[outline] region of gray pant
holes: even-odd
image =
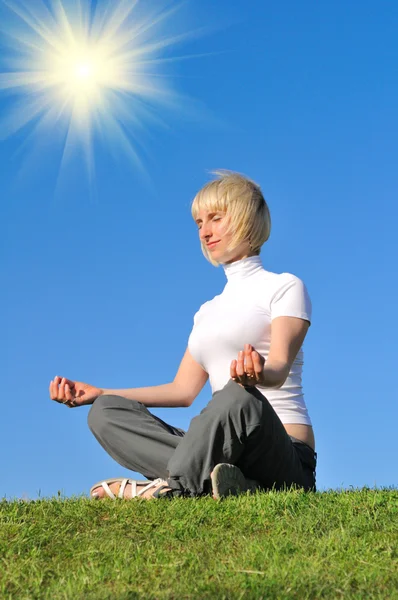
[[[260,392],[252,387],[243,387],[230,379],[224,388],[214,393],[210,402],[191,422],[187,432],[169,425],[149,412],[143,404],[117,395],[101,395],[94,403],[88,415],[89,427],[106,452],[120,464],[128,469],[141,473],[149,479],[161,478],[166,479],[172,488],[189,496],[194,496],[211,493],[210,474],[217,463],[229,463],[238,466],[247,478],[257,480],[264,489],[280,489],[294,485],[309,490],[315,490],[316,454],[309,446],[289,436],[272,407]]]

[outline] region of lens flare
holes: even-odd
[[[88,0],[0,0],[10,18],[1,20],[2,37],[7,47],[2,59],[3,67],[0,73],[0,90],[18,98],[18,103],[12,102],[11,110],[2,120],[0,127],[0,138],[4,139],[30,124],[34,124],[34,134],[44,133],[56,136],[61,123],[64,127],[63,159],[79,148],[83,148],[89,170],[93,173],[93,133],[97,130],[103,140],[131,155],[137,165],[140,161],[136,148],[136,141],[144,123],[151,120],[160,123],[159,106],[174,110],[182,104],[178,93],[173,89],[171,80],[160,67],[179,58],[170,56],[168,48],[189,37],[189,33],[169,34],[164,30],[180,5],[174,2],[168,7],[154,9],[154,3],[131,0],[106,0],[95,2]]]

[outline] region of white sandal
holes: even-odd
[[[152,481],[143,481],[135,480],[127,478],[113,478],[103,481],[99,482],[92,486],[90,490],[90,497],[94,497],[92,495],[93,490],[99,487],[102,487],[108,497],[114,500],[118,498],[123,499],[124,497],[124,492],[127,484],[131,484],[131,495],[127,499],[141,496],[144,492],[154,487],[165,481],[163,479],[159,478]],[[109,484],[116,483],[116,482],[121,483],[117,497],[110,489]],[[137,493],[137,484],[148,484]]]

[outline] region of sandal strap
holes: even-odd
[[[165,484],[157,489],[152,496],[155,498],[173,498],[174,496],[175,490],[171,489],[169,485]]]
[[[107,481],[103,481],[101,484],[101,485],[103,488],[108,497],[114,500],[116,499],[116,496],[115,496],[106,482]]]
[[[112,492],[106,480],[98,484],[98,487],[101,486],[105,492],[107,496],[113,500],[119,499],[123,499],[126,487],[129,484],[131,484],[131,498],[138,497],[140,496],[148,490],[160,484],[164,480],[161,478],[156,479],[150,482],[137,492],[137,483],[143,485],[145,482],[124,478],[121,482],[117,496]],[[164,484],[160,489],[168,488],[168,486]],[[158,497],[158,490],[154,493],[154,497]]]
[[[163,481],[161,478],[158,478],[151,482],[137,493],[136,493],[134,497],[136,497],[140,496],[148,490],[157,485]]]
[[[166,483],[165,485],[161,486],[158,490],[154,492],[153,497],[156,498],[167,498],[188,497],[190,493],[183,489],[172,488]]]
[[[137,493],[137,481],[135,480],[130,480],[131,486],[131,498],[132,498],[136,497]]]
[[[118,497],[119,499],[123,499],[124,497],[124,493],[126,486],[128,482],[128,479],[126,478],[125,477],[121,483],[119,490]]]

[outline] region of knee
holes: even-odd
[[[101,395],[94,401],[88,414],[88,425],[90,429],[93,433],[99,431],[103,426],[106,422],[107,418],[107,413],[106,409],[110,406],[110,402],[111,396]]]
[[[227,385],[214,396],[212,402],[213,408],[219,415],[225,415],[258,412],[262,410],[262,401],[248,389],[241,386],[232,380],[230,380]]]
[[[98,397],[94,402],[88,414],[88,425],[93,434],[103,432],[113,417],[114,411],[127,410],[125,411],[140,410],[143,406],[137,401],[128,399],[124,397],[116,395],[106,395],[106,394]]]
[[[88,414],[88,424],[90,429],[93,433],[101,431],[109,421],[111,417],[112,411],[116,406],[120,407],[120,400],[125,400],[127,399],[112,395],[100,395],[94,402]]]

